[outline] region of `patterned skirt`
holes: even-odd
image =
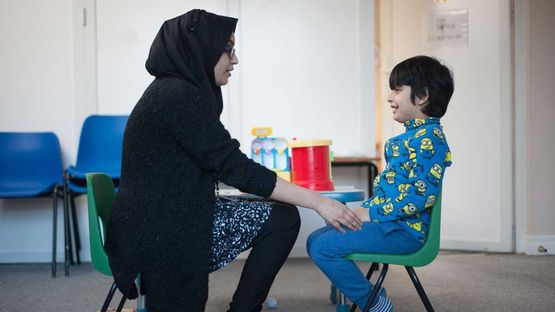
[[[254,200],[242,200],[236,199],[218,198],[214,209],[213,243],[210,267],[210,272],[215,271],[224,266],[233,260],[242,252],[248,249],[253,239],[259,234],[262,227],[269,218],[272,207],[271,202],[262,199]]]

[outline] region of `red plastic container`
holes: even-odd
[[[300,186],[316,191],[327,191],[334,190],[334,185],[331,179],[330,152],[329,147],[331,144],[331,140],[292,140],[289,145],[291,149],[291,168],[292,182]]]

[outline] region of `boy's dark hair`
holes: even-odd
[[[392,90],[400,87],[404,85],[411,87],[411,100],[414,105],[416,98],[422,98],[428,96],[428,101],[422,109],[423,113],[431,117],[441,117],[445,114],[450,99],[454,90],[454,85],[452,72],[444,65],[440,63],[437,59],[427,56],[416,56],[405,60],[395,66],[392,71],[389,78],[389,85]]]

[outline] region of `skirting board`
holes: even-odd
[[[488,252],[497,252],[508,253],[512,252],[512,247],[510,242],[503,243],[499,241],[493,240],[471,240],[442,238],[440,242],[440,248],[443,250],[458,250],[465,251]]]
[[[555,235],[527,235],[525,241],[525,253],[529,255],[555,255]]]

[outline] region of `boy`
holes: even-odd
[[[329,226],[317,230],[310,235],[307,241],[307,251],[314,262],[327,277],[352,301],[362,309],[366,304],[372,289],[372,285],[353,262],[342,258],[347,254],[355,252],[398,254],[413,253],[422,247],[430,220],[430,210],[439,194],[444,171],[451,163],[451,154],[439,120],[445,113],[454,88],[451,71],[437,60],[427,56],[418,56],[407,59],[395,66],[389,77],[390,93],[388,102],[393,112],[393,120],[404,124],[406,132],[387,141],[385,145],[384,153],[387,165],[385,169],[374,181],[374,196],[354,211],[364,223],[360,231],[347,230],[343,235]],[[378,299],[373,302],[370,311],[393,311],[392,305],[384,290],[380,291]]]

